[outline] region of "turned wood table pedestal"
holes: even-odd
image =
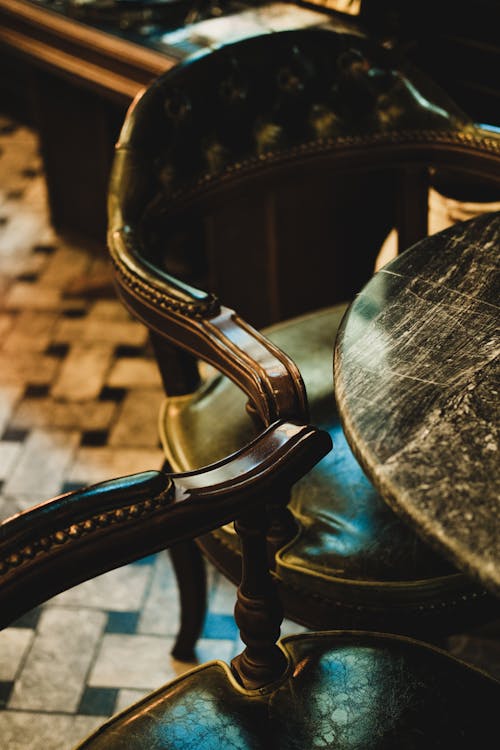
[[[335,346],[335,377],[337,401],[347,439],[368,476],[391,507],[406,518],[422,536],[463,571],[480,581],[489,591],[500,596],[500,499],[498,434],[499,430],[499,368],[500,212],[459,224],[416,244],[377,273],[356,298],[344,318]]]

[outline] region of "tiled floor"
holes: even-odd
[[[93,254],[56,236],[48,223],[44,180],[33,133],[0,117],[0,519],[68,489],[120,475],[162,466],[156,424],[161,395],[160,381],[147,342],[145,330],[129,317],[112,294],[74,296],[81,282],[106,273],[105,253]],[[31,613],[0,634],[0,750],[67,750],[108,716],[192,665],[175,662],[169,654],[179,619],[176,587],[167,554],[160,554],[72,589]],[[240,646],[233,621],[234,588],[209,569],[209,614],[198,650],[200,661],[215,657],[230,658]],[[500,676],[499,624],[494,624],[485,632],[454,637],[451,649]],[[286,632],[300,629],[286,622]]]
[[[131,319],[111,293],[101,296],[64,296],[86,279],[106,274],[105,252],[96,256],[57,237],[48,223],[45,185],[33,132],[0,118],[0,519],[60,492],[123,474],[161,467],[163,458],[158,446],[157,417],[162,394],[158,373],[148,345],[145,329]],[[176,662],[169,655],[178,624],[177,591],[167,554],[160,554],[70,590],[0,633],[0,749],[5,750],[67,750],[111,714],[193,665]],[[233,620],[234,587],[210,570],[210,612],[198,650],[199,659],[232,658],[239,644]]]

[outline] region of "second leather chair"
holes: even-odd
[[[452,746],[457,750],[468,750],[474,743],[486,748],[496,731],[500,683],[434,648],[402,637],[355,632],[325,632],[294,636],[276,644],[282,613],[268,572],[265,531],[267,524],[265,508],[270,498],[286,498],[290,484],[306,472],[331,446],[327,435],[309,426],[282,422],[274,424],[251,445],[217,465],[187,475],[167,476],[159,472],[147,472],[89,487],[46,502],[0,524],[0,628],[55,593],[132,560],[235,519],[242,542],[244,562],[235,615],[246,647],[229,665],[218,660],[196,667],[110,719],[78,746],[82,750],[187,750],[197,747],[207,750],[301,750],[305,748],[387,750],[404,747],[419,750]],[[69,749],[69,741],[57,727],[56,746]],[[142,660],[140,647],[129,655],[130,660]]]

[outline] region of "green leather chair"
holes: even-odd
[[[328,632],[292,636],[277,644],[281,614],[267,566],[266,531],[266,504],[288,496],[290,485],[301,476],[331,447],[328,435],[311,427],[278,421],[260,435],[256,441],[234,456],[204,470],[179,476],[150,472],[107,482],[53,499],[0,524],[0,627],[52,595],[114,567],[236,519],[245,561],[235,614],[246,648],[230,665],[215,661],[199,666],[114,717],[79,745],[80,750],[187,750],[191,748],[249,750],[322,748],[326,750],[394,750],[401,747],[424,750],[452,747],[458,750],[489,746],[496,733],[500,683],[435,648],[403,637],[350,631]],[[140,652],[129,657],[140,660]]]
[[[307,419],[329,431],[336,449],[293,489],[289,513],[276,506],[268,538],[273,571],[288,617],[308,627],[365,628],[435,639],[499,615],[498,603],[433,551],[389,509],[365,477],[345,441],[333,398],[332,353],[336,330],[349,300],[370,276],[382,240],[395,223],[403,248],[427,232],[427,185],[435,168],[461,169],[499,188],[500,139],[479,129],[436,87],[346,22],[331,18],[314,27],[252,37],[197,56],[156,80],[129,110],[116,150],[109,197],[109,245],[119,293],[129,310],[149,328],[167,395],[160,419],[160,434],[168,462],[174,471],[190,471],[235,452],[277,418]],[[232,581],[240,580],[241,554],[233,526],[227,525],[175,550],[183,608],[183,625],[175,653],[189,659],[204,617],[203,572],[199,549]],[[258,325],[281,320],[260,333],[243,319]],[[239,314],[219,303],[219,297],[239,310]]]

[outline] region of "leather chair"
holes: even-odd
[[[194,747],[244,750],[330,748],[386,750],[403,747],[415,750],[448,747],[464,750],[474,744],[486,748],[496,733],[500,683],[437,649],[403,637],[349,631],[317,633],[290,637],[277,644],[281,614],[268,571],[266,541],[266,504],[288,497],[290,485],[306,472],[331,446],[328,435],[310,427],[280,422],[268,429],[251,445],[233,457],[201,471],[178,476],[152,472],[121,478],[53,499],[0,524],[0,627],[55,593],[136,558],[236,519],[244,556],[243,573],[235,612],[246,649],[228,665],[215,661],[199,666],[117,715],[79,745],[80,750],[187,750]]]
[[[481,131],[436,87],[346,22],[332,18],[318,27],[254,37],[224,47],[179,66],[156,80],[129,110],[117,147],[109,197],[109,243],[119,293],[128,309],[149,328],[167,394],[160,420],[161,438],[169,464],[176,471],[190,471],[236,451],[276,418],[310,419],[332,434],[335,450],[293,490],[289,514],[278,507],[267,539],[274,572],[287,616],[308,627],[367,628],[434,639],[499,615],[498,603],[425,545],[385,504],[366,479],[345,441],[333,398],[332,351],[336,330],[347,305],[325,306],[349,298],[371,274],[381,240],[395,219],[402,248],[426,234],[428,177],[436,167],[462,169],[499,189],[500,139]],[[198,549],[234,582],[240,579],[241,557],[234,528],[228,525],[175,550],[183,609],[183,626],[174,654],[189,659],[204,617],[203,568]],[[214,291],[253,322],[299,316],[258,332],[238,314],[221,304]],[[346,227],[342,192],[359,184],[361,202],[349,213]],[[211,293],[192,287],[206,282]],[[198,368],[198,359],[211,366]]]

